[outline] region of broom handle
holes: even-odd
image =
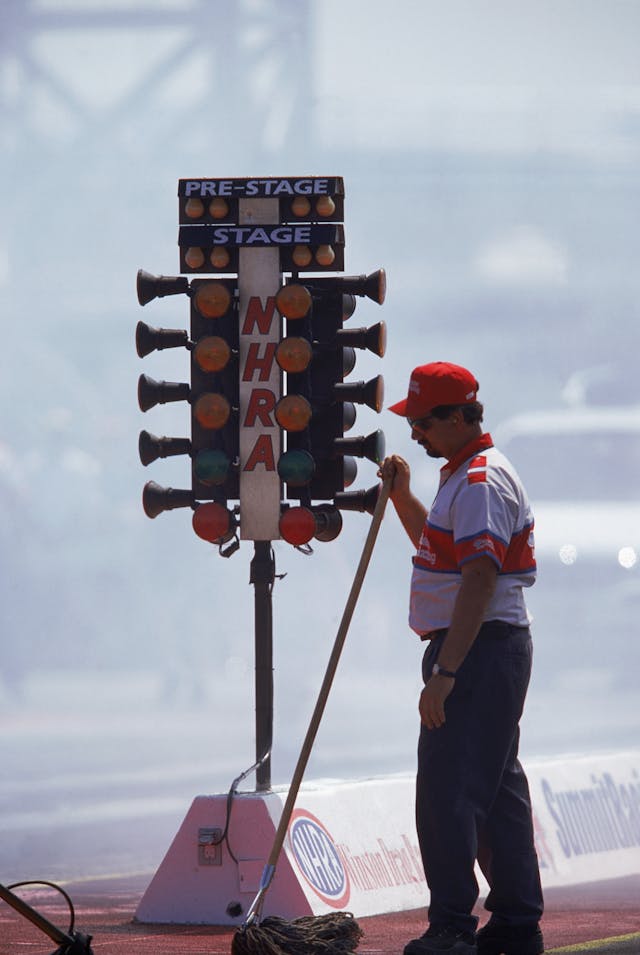
[[[267,886],[270,881],[283,845],[293,808],[325,707],[355,607],[369,563],[391,489],[391,479],[386,479],[382,485],[376,504],[368,533],[334,644],[330,658],[313,713],[293,775],[291,783],[266,867],[265,871],[268,875]]]

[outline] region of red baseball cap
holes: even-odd
[[[396,414],[413,419],[426,416],[434,408],[441,405],[464,405],[475,401],[479,386],[473,374],[463,367],[447,362],[434,362],[415,368],[411,374],[407,397],[388,408]]]

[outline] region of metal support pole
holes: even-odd
[[[273,736],[273,646],[272,591],[275,578],[275,562],[270,541],[254,541],[254,556],[250,566],[250,583],[254,585],[255,591],[254,603],[255,611],[255,685],[256,707],[256,786],[257,791],[268,791],[271,787],[271,765],[270,754]]]

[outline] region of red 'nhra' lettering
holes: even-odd
[[[265,335],[269,334],[275,314],[275,298],[272,296],[268,297],[263,307],[260,297],[254,296],[249,300],[243,326],[241,331],[243,335],[249,335],[253,334],[256,324],[260,334]]]
[[[276,427],[271,415],[275,408],[276,400],[275,395],[270,391],[266,389],[254,389],[251,393],[247,410],[244,422],[244,426],[248,428],[255,427],[257,418],[263,427],[270,428]]]
[[[259,371],[258,380],[264,382],[270,380],[271,373],[277,347],[277,343],[273,342],[267,343],[264,347],[264,353],[260,355],[261,342],[252,342],[249,346],[244,367],[242,381],[252,381],[255,377],[255,373]]]
[[[241,334],[246,349],[241,370],[241,382],[271,382],[275,360],[280,319],[276,309],[274,296],[268,296],[264,304],[259,296],[253,296],[249,299],[242,323]],[[277,427],[274,417],[274,412],[277,399],[273,382],[271,388],[254,387],[250,390],[242,424],[243,431],[248,435],[253,428],[253,443],[243,466],[243,472],[251,472],[259,468],[269,472],[276,472],[276,455],[274,447],[274,437]]]
[[[266,434],[262,434],[258,438],[250,454],[244,467],[244,471],[254,471],[257,465],[262,465],[267,472],[274,472],[276,468],[272,439],[270,435]]]

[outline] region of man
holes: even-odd
[[[429,512],[410,490],[410,468],[402,457],[393,454],[381,464],[380,475],[392,478],[391,499],[402,524],[416,548],[412,573],[409,624],[427,644],[423,661],[424,688],[419,701],[421,728],[418,751],[416,814],[419,843],[430,894],[428,931],[405,946],[405,955],[540,955],[544,950],[539,924],[543,905],[528,785],[518,758],[519,725],[531,669],[531,639],[523,589],[534,582],[533,519],[525,491],[514,469],[482,429],[483,406],[477,401],[478,382],[469,370],[444,361],[416,367],[411,375],[407,397],[389,409],[408,419],[412,437],[432,458],[444,458],[437,495]],[[492,913],[488,924],[476,934],[478,919],[471,914],[479,893],[473,867],[477,858],[491,888],[484,906]]]

